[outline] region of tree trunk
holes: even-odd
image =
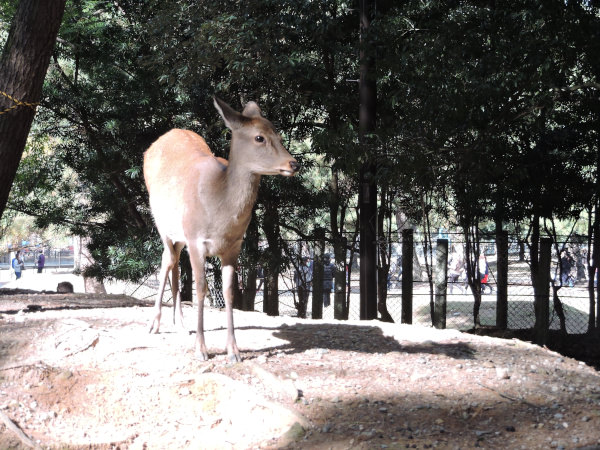
[[[258,276],[258,272],[256,266],[247,269],[245,284],[242,293],[242,310],[247,311],[254,311],[256,294],[257,290],[256,285]]]
[[[316,228],[314,232],[315,243],[313,257],[312,288],[312,319],[322,319],[323,309],[323,286],[324,264],[325,238],[325,230],[322,228]]]
[[[335,288],[334,297],[334,319],[339,320],[348,320],[348,305],[346,301],[346,262],[347,240],[342,234],[344,226],[345,216],[345,207],[340,203],[341,196],[339,184],[338,174],[336,170],[332,170],[332,174],[329,186],[329,193],[328,197],[330,216],[331,231],[336,271],[334,277],[334,284]],[[337,120],[333,120],[332,123],[337,123]]]
[[[360,35],[361,39],[360,60],[360,78],[359,89],[360,93],[359,120],[359,139],[363,154],[367,157],[360,171],[359,197],[360,261],[360,320],[370,320],[377,318],[377,232],[376,228],[377,214],[377,207],[376,160],[375,154],[376,144],[372,136],[376,128],[376,107],[377,99],[375,61],[376,49],[373,29],[369,26],[375,15],[375,0],[360,0],[359,4],[360,16]]]
[[[180,273],[181,271],[180,282],[181,287],[180,290],[180,298],[182,302],[186,302],[193,303],[193,273],[192,268],[187,249],[185,249],[181,252],[180,261]]]
[[[497,327],[504,330],[508,328],[508,236],[507,232],[502,230],[500,222],[496,228],[497,258],[497,278],[496,323]]]
[[[269,315],[274,316],[279,316],[279,310],[278,284],[279,272],[279,266],[281,254],[279,242],[279,216],[277,206],[277,202],[273,199],[267,198],[265,202],[265,210],[263,227],[268,245],[268,252],[266,256],[264,302],[263,307],[263,311]]]
[[[534,299],[538,299],[540,295],[539,268],[539,246],[540,232],[539,215],[535,212],[531,225],[532,229],[531,234],[530,259],[530,270],[532,285],[534,292]],[[538,329],[538,318],[540,314],[538,310],[539,302],[534,300],[534,308],[536,319],[535,329]]]
[[[263,312],[270,316],[279,316],[278,299],[278,284],[279,272],[271,267],[268,267],[265,273],[264,301]]]
[[[64,11],[66,0],[20,0],[10,28],[9,35],[0,62],[0,162],[0,217],[5,209],[11,187],[22,155],[35,113],[35,108],[41,97],[43,83]]]
[[[552,283],[553,295],[553,306],[559,320],[561,335],[563,338],[567,336],[566,322],[566,318],[563,306],[558,293],[561,287],[561,285],[557,286]]]
[[[94,263],[94,259],[87,245],[90,239],[79,237],[77,239],[79,248],[78,257],[79,261],[74,265],[79,266],[79,272],[83,275],[84,283],[84,291],[87,293],[93,293],[106,294],[106,290],[102,280],[92,276],[86,276],[86,268],[90,266]]]
[[[467,282],[473,294],[474,299],[473,312],[473,317],[474,327],[477,328],[481,326],[480,317],[480,308],[482,300],[482,292],[479,274],[479,262],[480,248],[479,235],[477,225],[466,225],[470,222],[466,221],[463,227],[465,242],[465,259],[467,274]],[[473,220],[472,223],[477,224],[479,220]]]
[[[244,275],[242,279],[244,283],[242,287],[242,310],[247,311],[254,311],[257,288],[256,284],[258,276],[259,245],[258,244],[259,238],[258,227],[258,223],[255,212],[253,211],[251,220],[246,232],[245,245],[245,252],[247,256],[247,266]]]
[[[534,289],[535,298],[534,299],[534,307],[536,315],[535,326],[535,337],[534,342],[539,345],[546,345],[548,340],[549,324],[550,313],[549,312],[549,291],[550,281],[551,251],[552,240],[549,238],[541,238],[539,246],[539,255],[537,264],[536,282]]]
[[[600,261],[600,198],[597,198],[594,213],[594,218],[592,234],[593,240],[592,249],[593,247],[593,253],[588,252],[588,281],[589,303],[589,319],[588,332],[592,333],[598,330],[597,322],[598,316],[596,315],[597,301],[600,301],[600,295],[596,300],[596,290],[600,283],[597,283],[598,275],[598,269]],[[590,261],[590,254],[592,255]]]
[[[94,277],[84,277],[84,289],[86,293],[106,294],[106,290],[104,285],[102,281]]]
[[[345,237],[339,237],[333,240],[336,271],[334,277],[335,294],[334,295],[334,319],[339,320],[348,320],[348,305],[346,301],[346,262],[347,240]]]
[[[390,194],[387,184],[381,187],[380,207],[377,216],[377,228],[379,231],[379,263],[377,268],[378,274],[377,280],[378,290],[378,298],[377,307],[381,320],[385,322],[394,322],[392,317],[387,308],[388,280],[392,257],[391,253],[390,236],[386,233],[385,226],[386,222],[391,222],[391,209],[389,203],[391,203]]]

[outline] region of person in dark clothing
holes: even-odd
[[[328,307],[330,304],[330,295],[333,289],[333,281],[335,274],[335,267],[333,263],[331,263],[331,259],[329,254],[325,254],[324,257],[323,287],[323,303],[324,307]]]
[[[573,268],[575,264],[575,262],[569,251],[565,250],[562,255],[560,262],[561,266],[561,282],[563,286],[573,287],[574,283],[573,278],[571,274]]]
[[[42,271],[45,265],[45,256],[42,249],[41,251],[40,249],[39,254],[37,261],[37,273],[42,273]]]

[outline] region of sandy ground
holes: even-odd
[[[22,276],[19,280],[15,280],[13,275],[7,270],[0,270],[0,288],[19,289],[28,289],[40,291],[55,291],[59,282],[70,282],[73,286],[75,292],[84,292],[84,286],[83,277],[73,274],[71,269],[57,269],[45,270],[39,275],[35,269],[28,269],[22,272]],[[108,294],[123,294],[123,283],[107,283],[106,286]]]
[[[0,449],[33,447],[65,449],[178,449],[315,448],[319,449],[378,448],[600,448],[600,375],[585,364],[519,340],[505,340],[425,327],[365,321],[340,322],[267,316],[262,313],[235,312],[236,334],[244,362],[229,364],[224,349],[226,336],[224,311],[207,308],[205,313],[206,337],[211,359],[206,362],[195,359],[193,351],[194,333],[174,328],[166,311],[159,335],[147,333],[153,309],[125,296],[93,296],[71,295],[0,295],[0,414],[5,424],[0,426]],[[196,307],[185,307],[186,330],[195,329]],[[22,283],[19,288],[46,289],[40,276],[35,285]],[[55,286],[57,278],[49,276],[47,283]],[[62,273],[59,281],[71,281]]]

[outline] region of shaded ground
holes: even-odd
[[[208,308],[205,315],[207,345],[212,358],[207,363],[196,360],[193,354],[194,334],[178,332],[170,324],[170,312],[164,314],[160,335],[146,333],[153,312],[141,302],[122,296],[42,295],[0,295],[0,413],[43,448],[155,449],[204,448],[462,448],[595,448],[600,442],[600,378],[597,372],[583,363],[524,342],[414,326],[368,322],[337,323],[268,316],[236,311],[236,335],[245,362],[231,365],[225,357],[225,314]],[[0,448],[27,448],[15,432],[0,423]],[[184,312],[189,330],[194,328],[195,308],[187,307]]]

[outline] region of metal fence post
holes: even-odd
[[[315,239],[315,243],[313,263],[312,292],[312,319],[322,319],[323,307],[323,284],[324,264],[323,257],[325,249],[325,230],[322,228],[318,228],[314,230]]]
[[[435,328],[442,329],[446,328],[447,294],[447,277],[448,255],[448,239],[438,239],[437,242],[436,252],[435,283],[434,323],[433,324]]]
[[[550,291],[550,275],[552,238],[542,238],[540,246],[539,272],[537,275],[539,282],[537,289],[535,300],[536,304],[535,343],[539,345],[546,345],[548,338],[549,327]]]
[[[498,234],[496,243],[497,249],[497,295],[496,318],[496,326],[501,329],[505,330],[508,326],[508,250],[508,234],[505,230]]]
[[[401,323],[412,324],[413,314],[413,247],[413,229],[404,229],[402,233],[402,302],[401,319]]]
[[[334,319],[339,320],[348,320],[348,314],[346,306],[346,261],[347,237],[341,237],[340,243],[336,245],[343,247],[343,254],[338,254],[337,250],[335,256],[336,272],[334,278],[334,287],[335,291],[334,298]]]

